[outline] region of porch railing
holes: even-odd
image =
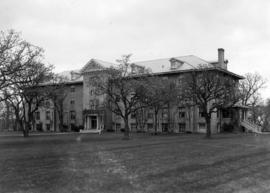
[[[241,124],[240,122],[241,126],[243,126],[246,130],[247,132],[262,133],[262,127],[258,125],[247,120],[243,120],[242,122],[241,120]]]

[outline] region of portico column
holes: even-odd
[[[84,130],[87,130],[88,122],[88,116],[85,116],[84,120],[85,119],[84,127]]]
[[[88,126],[87,130],[90,130],[91,128],[91,120],[89,115],[87,118],[88,122]]]

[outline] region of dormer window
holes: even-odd
[[[171,66],[171,70],[175,70],[180,68],[183,64],[183,62],[173,58],[171,59],[170,60]]]
[[[70,87],[70,92],[74,93],[75,91],[75,87],[73,86]]]

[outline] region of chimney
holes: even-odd
[[[225,63],[224,58],[224,49],[222,48],[218,48],[218,65],[217,66],[221,68],[225,68],[225,64],[224,61]]]

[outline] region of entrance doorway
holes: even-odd
[[[97,116],[90,116],[90,121],[91,119],[90,123],[91,123],[90,129],[97,129]]]
[[[168,132],[168,123],[162,123],[162,132]]]

